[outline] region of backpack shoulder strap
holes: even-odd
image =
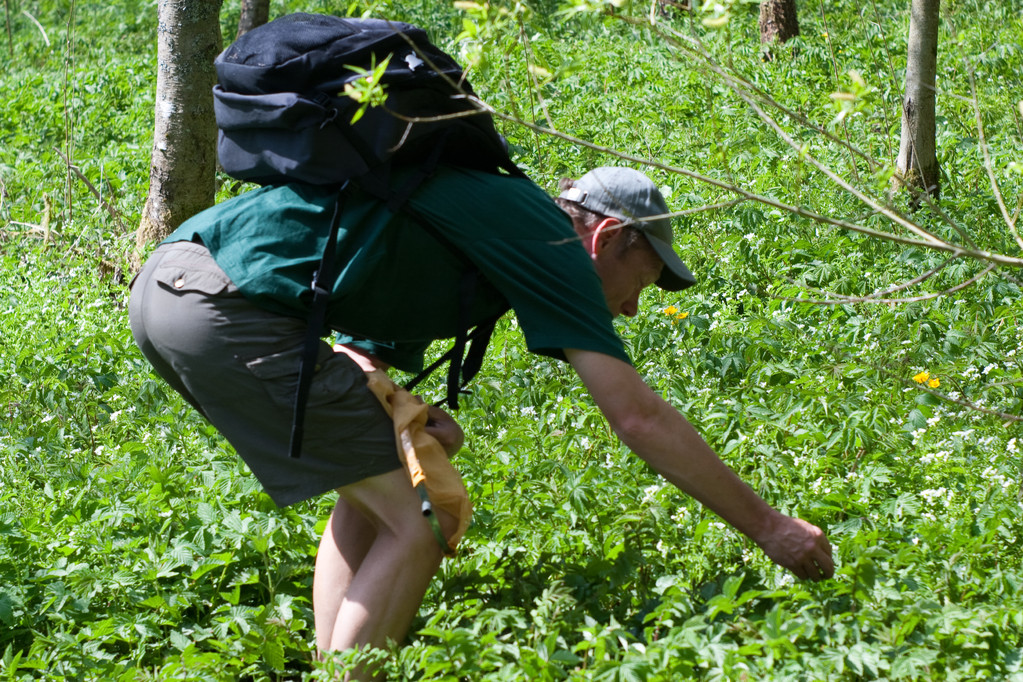
[[[344,190],[347,186],[347,181],[337,193],[326,244],[318,267],[313,276],[311,285],[313,297],[307,322],[308,326],[299,370],[299,379],[294,407],[289,452],[290,457],[297,459],[300,455],[304,431],[305,409],[316,368],[321,336],[325,323],[328,303],[334,278],[334,265],[337,238],[342,212]]]

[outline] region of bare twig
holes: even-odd
[[[701,41],[696,37],[684,35],[673,30],[666,34],[659,25],[654,30],[669,45],[696,58],[694,66],[721,78],[732,88],[735,83],[748,92],[754,94],[764,102],[777,109],[800,125],[838,145],[868,164],[872,163],[871,157],[852,145],[848,141],[833,134],[825,128],[814,123],[798,112],[788,108],[775,100],[766,92],[748,80],[731,73],[713,59]],[[623,22],[634,24],[638,22],[628,17],[617,17]]]
[[[823,0],[820,3],[821,16],[825,30],[826,42],[828,46],[831,58],[834,74],[836,90],[840,89],[839,74],[837,61],[824,7]],[[855,156],[851,156],[850,161],[850,168],[855,179],[858,183],[860,180],[856,164]],[[851,145],[847,119],[843,118],[842,123],[844,134],[847,142]],[[873,172],[873,163],[869,169]]]
[[[892,92],[897,92],[898,90],[894,67],[887,40],[882,40],[882,44],[888,64],[888,74],[891,80],[890,87]],[[871,0],[871,4],[873,8],[876,20],[877,29],[883,33],[881,18],[877,5],[876,0]],[[889,158],[889,165],[895,165],[895,154],[890,142],[890,135],[885,135],[884,139],[888,148]],[[892,126],[888,118],[888,107],[884,106],[882,109],[884,117],[886,130],[891,130]]]
[[[71,110],[69,91],[70,87],[71,73],[73,69],[74,28],[75,5],[74,0],[71,1],[68,15],[67,26],[66,53],[64,62],[62,95],[63,99],[63,110],[65,125],[64,133],[66,154],[65,159],[70,170],[71,165],[69,159],[73,158],[74,127],[74,121]],[[69,220],[73,220],[74,204],[71,189],[70,173],[66,183],[66,200]]]
[[[972,244],[964,246],[951,243],[932,234],[854,188],[810,155],[804,155],[822,172],[840,187],[892,222],[915,234],[918,238],[875,229],[845,220],[828,217],[810,210],[744,189],[735,183],[725,182],[691,170],[631,154],[593,143],[559,131],[537,125],[498,111],[478,98],[463,91],[463,97],[472,103],[477,110],[435,117],[412,118],[400,116],[404,121],[434,121],[486,112],[497,118],[523,127],[537,133],[549,136],[630,162],[690,178],[696,181],[819,223],[896,243],[944,252],[956,257],[966,257],[1013,268],[1023,268],[1023,259],[978,248]],[[674,33],[674,38],[661,32],[660,35],[673,45],[698,56],[705,67],[725,80],[736,93],[795,150],[801,154],[805,151],[754,101],[754,94],[786,113],[791,113],[753,85],[729,73],[715,63],[699,46],[699,42]],[[870,158],[846,142],[812,125],[814,130],[866,159]],[[624,21],[635,23],[642,20],[619,17]],[[454,87],[460,86],[441,74]],[[804,120],[794,111],[791,116]],[[693,48],[685,44],[697,44]]]
[[[900,291],[904,291],[911,287],[921,283],[932,277],[957,259],[953,257],[945,259],[941,264],[910,280],[882,291],[876,292],[869,297],[883,297]],[[808,288],[809,291],[826,295],[832,295],[831,292],[825,291],[813,288]],[[799,284],[790,278],[786,278],[791,284]]]
[[[976,89],[974,70],[970,65],[968,72],[976,124],[978,132],[978,142],[984,156],[984,166],[990,182],[992,191],[996,200],[1003,218],[1018,246],[1023,250],[1023,241],[1017,229],[1015,218],[1009,215],[993,169],[988,146],[984,134],[983,124]]]
[[[39,224],[28,223],[19,221],[11,221],[10,225],[16,225],[28,228],[28,233],[38,233],[39,237],[44,241],[49,242],[53,241],[52,236],[61,234],[57,231]],[[16,231],[6,230],[4,232],[13,233]]]
[[[5,16],[5,20],[9,46],[9,54],[10,58],[13,58],[13,44],[9,0],[4,0]]]
[[[950,288],[940,292],[913,297],[892,299],[879,297],[881,294],[873,294],[862,297],[852,297],[830,292],[816,291],[832,298],[827,300],[819,300],[791,297],[775,296],[776,299],[794,302],[809,303],[819,305],[842,305],[860,303],[902,304],[936,299],[956,292],[971,286],[997,267],[994,263],[989,265],[973,277]],[[904,290],[905,286],[901,285],[893,290]],[[925,274],[927,278],[933,275],[934,271]]]
[[[876,163],[871,157],[854,146],[846,139],[839,138],[824,128],[810,121],[804,116],[786,107],[778,102],[768,93],[753,84],[748,80],[731,73],[719,64],[715,62],[700,42],[673,31],[672,35],[668,35],[658,29],[659,35],[670,45],[694,57],[697,67],[720,78],[741,97],[743,91],[773,109],[777,110],[803,127],[847,150],[850,154],[860,158],[872,169]],[[921,198],[925,205],[955,230],[962,238],[969,248],[977,250],[977,246],[967,232],[942,210],[929,194],[924,194]],[[886,210],[893,215],[899,215],[893,208],[886,206]],[[637,21],[622,17],[628,24]],[[896,179],[904,182],[904,178],[896,173]],[[795,151],[802,152],[800,147]],[[907,222],[900,216],[900,220]]]
[[[744,202],[744,198],[740,198],[731,200],[692,208],[670,213],[667,217],[675,217],[694,214],[707,211],[716,210],[724,208],[729,208]]]
[[[545,119],[549,128],[553,130],[555,126],[550,116],[546,102],[541,91],[540,85],[533,68],[534,62],[532,48],[524,25],[520,18],[519,24],[520,32],[520,37],[523,43],[527,61],[527,71],[533,84],[533,90],[538,100]]]
[[[1016,379],[1011,379],[1003,381],[991,382],[987,384],[987,388],[999,387],[1006,386],[1015,386],[1023,383],[1023,378],[1018,378]]]
[[[496,117],[549,135],[623,160],[691,178],[701,183],[717,187],[743,197],[820,223],[901,244],[926,248],[1016,268],[1023,268],[1023,258],[1015,257],[983,250],[958,246],[935,238],[931,240],[919,239],[874,229],[839,219],[833,218],[771,198],[687,169],[625,153],[560,132],[547,130],[533,124],[497,111],[477,99],[472,98],[483,108]]]
[[[109,203],[104,199],[99,191],[93,184],[81,171],[79,167],[71,163],[67,156],[57,148],[53,149],[62,159],[65,163],[69,171],[81,180],[99,202],[101,207],[115,220],[121,232],[128,232],[127,227],[116,208]]]
[[[646,216],[646,219],[651,220],[668,219],[681,216],[688,215],[731,207],[743,202],[745,199],[738,199],[706,205],[658,215]],[[574,236],[565,239],[551,242],[551,245],[561,245],[581,241],[583,237]],[[631,224],[635,221],[627,221],[620,224],[622,226],[626,226]]]
[[[930,245],[944,244],[948,243],[901,216],[889,208],[877,202],[854,187],[827,166],[819,161],[794,140],[789,134],[750,97],[746,93],[736,90],[736,92],[778,136],[812,165],[845,191],[888,219],[915,234]]]
[[[533,84],[530,94],[531,104],[531,116],[535,116],[535,104],[532,102],[534,94],[539,101],[545,119],[549,128],[554,129],[555,127],[548,110],[546,101],[541,90],[539,83],[533,68],[530,68],[532,64],[532,47],[530,42],[524,25],[520,17],[519,22],[519,34],[524,46],[525,53],[527,61],[527,72]],[[534,132],[535,151],[540,159],[540,164],[544,163],[542,156],[542,148],[540,144],[540,136]]]
[[[1023,416],[1013,414],[985,407],[961,398],[954,398],[947,394],[906,378],[899,374],[879,365],[869,364],[873,369],[897,380],[901,383],[930,394],[941,400],[961,406],[969,409],[998,417],[1007,421],[1018,422],[1023,422]]]
[[[44,41],[47,47],[51,47],[51,44],[47,34],[44,28],[39,21],[26,10],[22,10],[22,14],[29,18],[38,29],[42,35]],[[8,22],[8,30],[10,33],[10,26]]]

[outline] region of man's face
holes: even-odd
[[[644,241],[624,250],[620,247],[626,238],[624,230],[615,230],[597,247],[594,264],[601,281],[607,305],[613,316],[624,315],[628,317],[636,316],[638,310],[638,299],[641,291],[658,280],[664,265],[654,251]]]

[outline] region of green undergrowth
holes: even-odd
[[[1019,273],[1003,267],[968,287],[934,298],[982,272],[984,264],[908,247],[841,230],[730,193],[669,170],[650,168],[678,217],[676,246],[701,283],[683,293],[647,292],[639,315],[618,325],[636,366],[655,390],[681,409],[726,461],[774,506],[824,527],[835,549],[837,576],[820,584],[799,584],[699,504],[664,483],[622,446],[567,365],[528,354],[514,319],[503,320],[459,417],[468,441],[457,458],[476,510],[458,557],[444,561],[406,642],[384,663],[389,680],[1023,680],[1021,400]],[[146,191],[155,75],[156,4],[123,1],[105,5],[14,1],[10,8],[13,54],[0,68],[0,410],[0,680],[326,680],[366,652],[315,663],[311,601],[312,561],[332,498],[276,509],[224,441],[155,376],[133,345],[126,317],[127,257]],[[697,16],[659,14],[657,31],[622,20],[649,16],[650,7],[563,6],[545,2],[455,8],[431,2],[349,4],[273,2],[272,11],[371,11],[427,25],[436,40],[468,64],[478,93],[502,113],[809,210],[882,230],[892,225],[808,163],[811,154],[857,189],[885,204],[897,131],[909,3],[800,5],[801,36],[766,61],[756,34],[756,4],[736,3],[724,28],[708,29]],[[990,185],[969,94],[973,72],[991,167],[1012,213],[1020,198],[1021,4],[962,2],[945,6],[939,60],[939,158],[945,171],[941,203],[910,214],[900,199],[892,208],[943,237],[967,232],[979,248],[1019,256]],[[615,158],[502,120],[516,159],[545,187]],[[770,111],[803,148],[791,150],[708,66],[722,65],[770,94],[789,111]],[[880,304],[860,300],[934,269],[930,278]],[[706,57],[666,46],[664,34],[697,37]],[[238,3],[226,4],[223,33],[232,36]],[[423,389],[428,400],[443,397],[439,377]],[[221,199],[243,189],[225,180]],[[825,135],[852,142],[860,156]]]

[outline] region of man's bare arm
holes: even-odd
[[[615,431],[627,446],[670,482],[708,507],[741,532],[756,542],[774,562],[790,570],[799,578],[819,579],[833,575],[834,569],[830,544],[821,530],[812,524],[782,514],[771,507],[721,460],[680,413],[651,390],[632,367],[619,359],[595,352],[566,349],[566,355]]]

